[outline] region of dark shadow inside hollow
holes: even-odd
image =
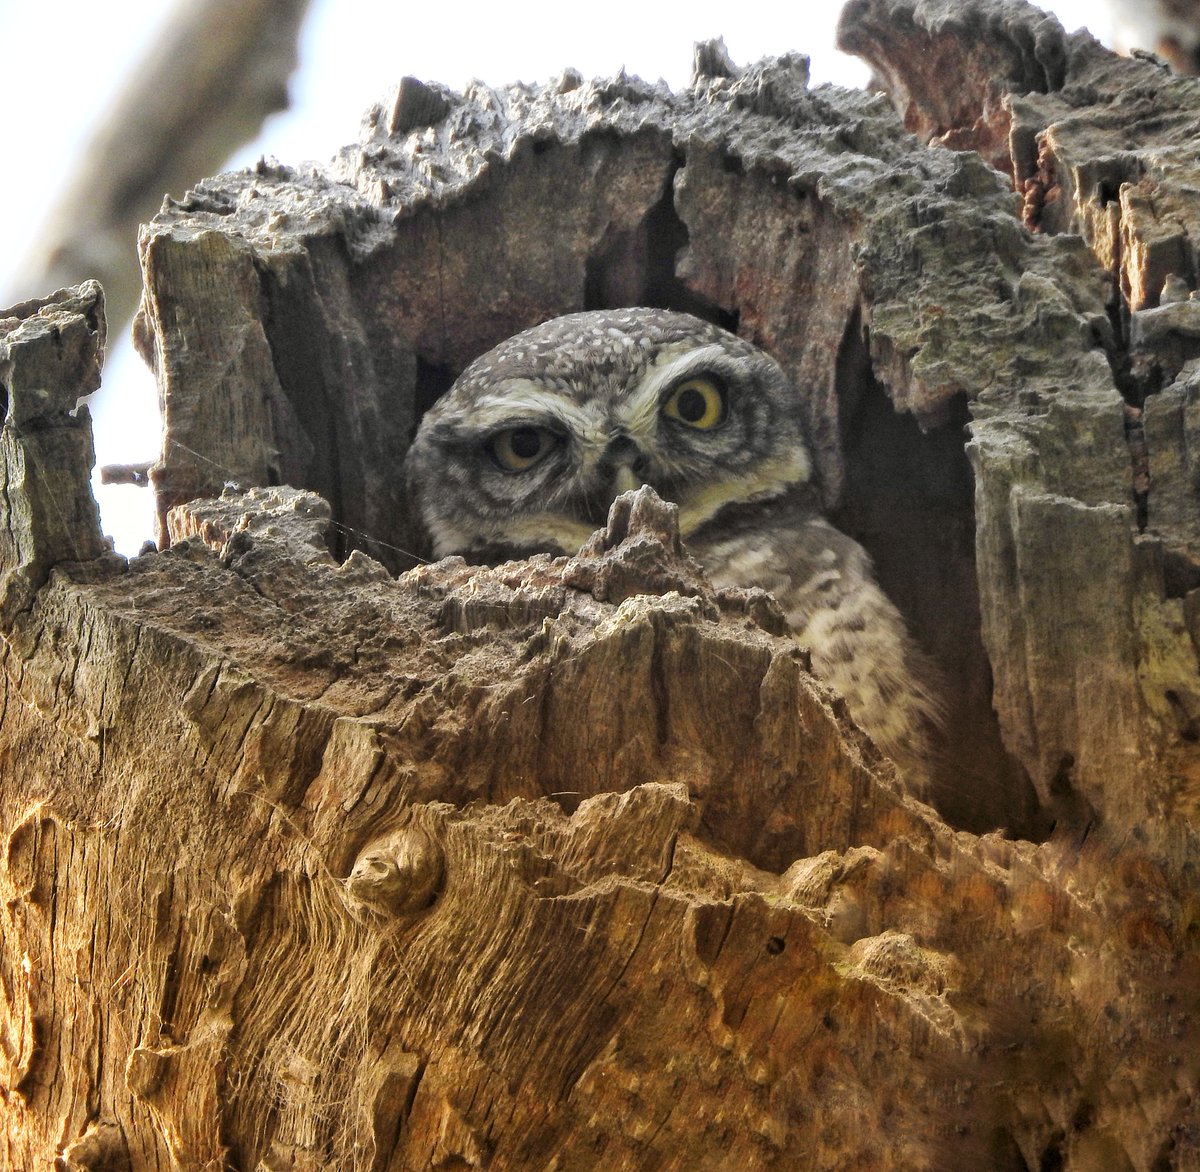
[[[689,313],[737,333],[738,314],[701,297],[677,276],[676,261],[688,245],[688,231],[675,206],[674,191],[675,177],[684,165],[684,156],[677,151],[672,168],[658,200],[634,231],[606,238],[599,249],[587,258],[584,303],[585,309],[603,309],[637,305]]]
[[[437,400],[449,390],[460,372],[456,372],[449,367],[435,364],[425,360],[418,354],[416,361],[415,393],[416,409],[411,432],[414,436],[421,419]]]
[[[968,409],[965,396],[955,401],[949,421],[924,433],[911,415],[898,413],[872,370],[866,336],[856,313],[841,339],[835,373],[845,474],[843,490],[830,519],[860,542],[872,556],[880,584],[903,613],[912,633],[934,664],[947,715],[930,798],[949,823],[977,833],[999,828],[1020,837],[1042,839],[1052,828],[1027,774],[1005,749],[992,705],[992,671],[983,645],[975,561],[974,485],[963,442]]]
[[[343,469],[336,440],[338,429],[336,407],[327,391],[323,376],[329,344],[328,333],[316,302],[308,295],[305,283],[283,281],[270,269],[259,273],[263,285],[262,312],[263,329],[272,354],[272,362],[284,395],[271,402],[272,428],[277,441],[279,480],[283,483],[313,489],[327,500],[336,518],[342,514],[344,494]]]

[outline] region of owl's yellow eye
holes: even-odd
[[[496,433],[489,441],[488,449],[499,466],[508,472],[520,472],[530,469],[544,458],[555,446],[557,438],[554,433],[546,429],[533,426],[524,426]]]
[[[663,413],[668,417],[691,427],[703,430],[715,428],[725,421],[726,413],[726,400],[721,388],[711,377],[698,376],[685,379],[673,388],[663,405]]]

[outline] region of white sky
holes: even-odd
[[[473,77],[495,84],[545,81],[570,64],[587,76],[612,75],[624,66],[628,72],[680,88],[690,79],[693,42],[721,35],[738,64],[794,50],[810,55],[813,83],[864,84],[867,67],[833,49],[838,0],[795,0],[788,6],[761,0],[692,0],[687,5],[646,0],[608,0],[577,7],[555,0],[423,5],[371,0],[315,0],[303,34],[300,67],[292,82],[293,109],[269,120],[260,138],[231,159],[229,167],[249,165],[265,153],[289,163],[328,158],[342,145],[356,140],[361,113],[406,73],[461,89]],[[151,6],[140,0],[59,0],[55,3],[0,0],[0,111],[4,112],[5,163],[0,182],[0,303],[7,303],[6,286],[84,139],[169,12],[169,5]],[[157,457],[160,437],[153,381],[126,340],[112,338],[102,390],[93,405],[98,463],[133,462]],[[133,553],[152,530],[150,492],[125,486],[98,489],[104,523],[122,552]],[[1085,24],[1106,41],[1109,28],[1098,23],[1095,2],[1064,0],[1046,4],[1070,31]]]

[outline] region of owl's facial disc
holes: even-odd
[[[554,320],[512,338],[476,361],[424,419],[408,460],[410,480],[437,555],[506,552],[508,557],[540,550],[572,554],[605,519],[611,502],[619,494],[647,483],[680,507],[681,529],[685,538],[728,505],[776,496],[810,477],[807,449],[796,418],[795,394],[778,364],[754,346],[705,322],[662,310],[590,312]]]
[[[768,355],[739,341],[738,349],[717,342],[704,346],[664,347],[617,415],[632,433],[651,432],[652,470],[646,479],[663,497],[680,505],[680,530],[685,538],[728,505],[773,497],[812,475],[807,449],[794,418],[793,393],[784,373]]]

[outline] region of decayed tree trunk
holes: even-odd
[[[407,80],[327,173],[273,168],[208,181],[144,229],[140,343],[158,373],[168,428],[156,479],[163,550],[126,562],[106,551],[87,487],[91,440],[75,399],[97,383],[104,331],[100,290],[93,284],[0,314],[3,705],[0,709],[3,1085],[8,1166],[87,1168],[1200,1168],[1196,803],[1200,606],[1195,460],[1198,84],[1147,60],[1122,61],[1017,0],[963,4],[854,0],[842,38],[873,63],[889,97],[808,86],[800,57],[735,68],[718,45],[702,46],[694,85],[681,95],[628,78],[455,93]],[[577,308],[641,303],[685,308],[732,326],[774,352],[800,389],[829,510],[864,545],[955,697],[930,807],[917,803],[808,667],[767,594],[713,591],[680,544],[671,510],[645,491],[617,502],[606,529],[575,557],[486,567],[420,561],[398,469],[418,415],[476,353],[526,325]]]

